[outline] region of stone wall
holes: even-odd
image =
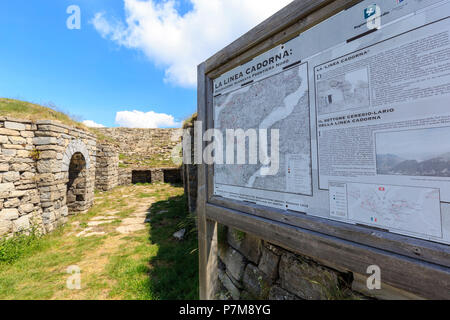
[[[119,166],[118,179],[118,184],[121,186],[128,185],[132,184],[132,170],[129,168],[120,168]]]
[[[67,221],[69,215],[86,210],[93,204],[96,157],[96,138],[90,133],[64,125],[54,121],[38,121],[34,122],[6,117],[0,117],[0,236],[9,236],[18,231],[29,228],[33,223],[46,233]]]
[[[115,187],[119,184],[119,154],[116,147],[108,144],[99,144],[97,147],[96,174],[96,181],[95,186],[97,190],[106,191],[110,190]]]
[[[352,274],[338,271],[329,266],[322,265],[304,256],[299,255],[253,236],[231,228],[221,227],[219,237],[219,276],[220,290],[218,294],[218,299],[259,299],[282,300],[297,300],[364,299],[367,298],[352,289]]]
[[[157,158],[162,161],[170,161],[172,150],[179,144],[181,137],[181,129],[145,129],[125,128],[120,127],[116,128],[99,128],[98,131],[113,140],[115,144],[117,144],[119,152],[126,159],[121,159],[121,163],[125,165],[131,165],[151,159]]]
[[[37,188],[36,171],[36,163],[31,156],[34,150],[33,140],[37,126],[28,122],[4,118],[0,118],[0,236],[7,235],[25,228],[29,228],[32,221],[39,223],[42,221],[42,209],[40,205],[40,195]]]

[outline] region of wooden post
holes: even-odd
[[[217,223],[206,218],[206,208],[208,184],[207,181],[207,165],[202,163],[198,165],[198,189],[197,208],[198,230],[199,252],[199,282],[200,299],[205,300],[216,299],[216,291],[218,275],[217,270],[217,256],[218,252],[217,239]],[[207,114],[206,97],[207,83],[208,79],[205,75],[205,63],[198,66],[198,121],[203,122],[203,131],[205,129]],[[204,133],[197,130],[194,130],[196,136]],[[196,146],[202,151],[204,146]]]

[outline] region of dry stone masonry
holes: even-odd
[[[119,184],[119,155],[116,147],[106,144],[97,145],[96,179],[95,186],[97,190],[106,191],[110,190],[115,187]]]
[[[120,127],[118,128],[98,128],[99,132],[112,139],[118,146],[120,153],[129,159],[142,160],[153,158],[155,155],[162,156],[162,160],[170,160],[172,150],[179,144],[181,136],[181,129],[152,129],[124,128]]]
[[[96,137],[91,133],[56,122],[46,120],[33,122],[28,120],[15,119],[7,117],[0,117],[0,237],[10,236],[19,231],[28,229],[33,225],[45,232],[49,232],[67,221],[69,215],[85,211],[93,204],[96,176],[97,144]],[[99,171],[97,177],[98,184],[108,185],[103,190],[112,187],[115,183],[109,183],[109,176],[117,177],[117,171],[111,170]],[[101,157],[106,155],[102,152],[108,148],[99,146]],[[106,168],[111,163],[101,158],[101,166],[106,162]],[[102,175],[108,176],[103,179]]]
[[[222,227],[219,248],[219,287],[218,298],[240,300],[238,299],[307,300],[350,299],[361,299],[366,297],[351,289],[352,279],[351,275],[320,264],[304,256],[299,255],[258,238],[250,234],[246,234],[235,229]]]
[[[157,182],[182,183],[182,176],[180,168],[172,165],[160,165],[160,163],[171,163],[172,153],[180,145],[182,131],[179,129],[150,129],[128,128],[102,128],[97,129],[117,146],[116,150],[119,154],[118,185],[127,185],[135,183],[153,183]]]
[[[105,134],[110,136],[116,143],[97,143],[97,137],[92,133],[49,120],[35,121],[16,119],[8,117],[0,117],[0,238],[9,237],[22,230],[27,230],[33,225],[45,232],[50,232],[67,221],[70,215],[87,211],[94,203],[94,190],[107,191],[119,185],[130,184],[134,182],[159,182],[178,183],[182,181],[180,168],[129,167],[119,169],[119,153],[144,159],[159,154],[169,158],[172,151],[180,142],[180,129],[137,129],[115,128],[103,129]]]

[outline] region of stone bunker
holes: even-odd
[[[119,161],[120,145],[100,142],[93,133],[50,120],[32,121],[0,116],[0,237],[10,236],[19,231],[28,229],[34,226],[47,233],[66,222],[71,215],[87,211],[94,204],[94,190],[107,191],[121,184],[161,182],[181,182],[181,170],[177,168],[162,168],[138,169],[128,168],[119,174]],[[146,129],[140,129],[134,132],[138,137]],[[129,135],[134,131],[127,130]]]

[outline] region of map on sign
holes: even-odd
[[[225,185],[272,191],[303,194],[311,195],[311,160],[309,118],[309,98],[307,64],[302,64],[260,81],[214,98],[215,128],[220,130],[225,138],[227,129],[241,129],[245,132],[249,129],[261,130],[265,128],[268,132],[266,141],[258,141],[259,146],[266,143],[268,154],[271,149],[271,130],[279,130],[279,168],[277,173],[273,175],[265,175],[261,173],[264,166],[259,160],[257,164],[248,163],[249,147],[249,138],[246,142],[246,150],[247,160],[245,164],[215,164],[215,185]]]
[[[209,149],[224,156],[224,162],[214,162],[213,183],[214,196],[354,224],[378,228],[392,232],[450,244],[450,110],[448,106],[450,95],[450,16],[450,0],[379,0],[376,4],[381,10],[381,29],[370,33],[364,12],[373,13],[374,2],[364,0],[317,25],[285,43],[280,44],[225,72],[213,80],[213,101],[214,139],[223,137],[223,150]],[[275,145],[271,140],[276,133],[278,129],[279,143],[278,171],[271,175],[264,175],[274,162],[261,161],[261,146],[266,146],[266,159],[274,160],[271,156]],[[245,143],[228,145],[231,130],[231,139]],[[246,160],[239,162],[244,152]],[[230,165],[228,157],[234,159]]]
[[[347,188],[348,217],[353,220],[364,224],[368,224],[391,229],[405,230],[416,233],[425,234],[441,237],[440,204],[439,189],[398,186],[384,186],[372,184],[348,183]]]

